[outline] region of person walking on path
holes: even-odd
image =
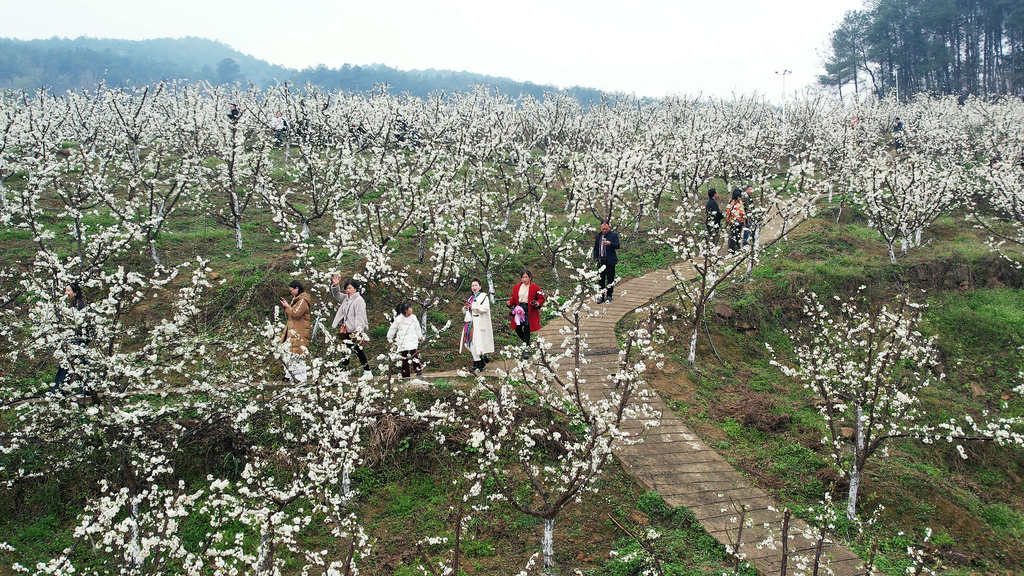
[[[710,244],[717,246],[720,238],[721,223],[724,217],[718,203],[718,194],[716,189],[712,188],[707,191],[709,199],[706,205],[706,225]]]
[[[731,254],[741,249],[743,232],[746,218],[742,200],[742,192],[738,187],[732,191],[732,199],[728,205],[726,211],[726,220],[729,230],[728,249]]]
[[[600,283],[601,293],[597,301],[598,304],[605,302],[612,302],[615,278],[615,268],[618,260],[617,253],[620,245],[618,232],[611,231],[610,222],[606,220],[600,224],[600,232],[595,236],[593,252],[593,258],[597,261],[600,271]]]
[[[369,327],[364,300],[359,292],[360,283],[355,280],[348,280],[342,288],[339,275],[332,275],[331,295],[340,305],[332,323],[332,328],[337,328],[342,342],[350,350],[350,355],[342,362],[345,368],[349,367],[351,352],[356,354],[364,371],[363,377],[370,377],[370,367],[364,351],[361,345],[366,339],[366,333]]]
[[[511,326],[526,347],[522,352],[522,360],[529,357],[528,347],[530,343],[530,333],[540,329],[539,311],[545,300],[545,295],[538,285],[532,283],[532,275],[528,270],[524,270],[521,275],[521,282],[514,286],[510,298],[507,302],[512,314]]]
[[[486,354],[494,352],[494,345],[489,296],[482,291],[482,284],[480,278],[474,278],[471,282],[471,289],[472,293],[463,306],[464,314],[464,327],[460,341],[460,353],[466,348],[473,356],[473,367],[470,373],[483,372],[488,361]]]
[[[281,304],[287,316],[287,321],[285,329],[279,342],[283,344],[288,341],[290,345],[285,361],[285,379],[300,383],[305,382],[307,378],[307,366],[304,358],[308,352],[311,326],[310,315],[312,302],[309,294],[305,292],[302,283],[294,279],[288,286],[292,297],[291,302],[281,297]]]
[[[423,333],[418,320],[412,313],[412,308],[411,304],[403,302],[396,307],[396,315],[387,334],[387,341],[397,346],[398,351],[402,358],[401,371],[402,378],[409,378],[411,374],[410,363],[417,376],[422,376],[423,365],[419,355],[418,347],[424,340]]]

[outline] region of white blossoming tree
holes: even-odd
[[[588,382],[584,374],[588,350],[583,322],[593,315],[586,304],[593,295],[594,272],[576,270],[579,281],[559,311],[569,323],[559,344],[539,342],[533,359],[520,360],[509,373],[499,373],[498,380],[479,378],[473,394],[481,416],[470,432],[469,445],[478,451],[474,493],[480,493],[486,481],[494,484],[493,498],[504,500],[517,511],[544,520],[543,554],[545,566],[554,566],[554,520],[567,505],[577,502],[600,476],[615,446],[640,440],[623,429],[627,420],[649,420],[656,416],[643,400],[643,374],[651,364],[660,360],[654,346],[663,333],[656,310],[647,311],[646,320],[630,332],[624,351],[620,351],[618,370],[604,382]]]
[[[858,297],[843,300],[836,297],[835,307],[830,309],[812,293],[806,297],[804,312],[812,328],[810,340],[798,344],[795,350],[797,364],[794,368],[772,360],[784,374],[802,381],[822,399],[820,410],[828,429],[823,442],[830,448],[834,463],[850,478],[846,510],[848,518],[855,518],[858,493],[865,466],[872,456],[884,451],[884,443],[891,438],[919,438],[928,443],[936,439],[955,440],[989,439],[1002,443],[1024,443],[1024,436],[1015,431],[1018,418],[1003,418],[979,425],[967,416],[967,429],[953,421],[930,427],[925,420],[919,394],[924,388],[944,378],[935,349],[934,338],[927,338],[917,331],[923,306],[901,296],[895,303],[871,306]],[[851,430],[852,446],[848,446],[843,428]],[[957,445],[961,455],[966,458],[963,448]]]

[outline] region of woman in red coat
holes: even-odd
[[[515,285],[507,304],[512,313],[511,326],[525,345],[530,346],[530,333],[540,329],[539,310],[545,300],[545,296],[539,286],[532,283],[532,274],[525,269],[521,276],[521,282]],[[529,356],[528,350],[523,350],[522,355],[523,360]]]

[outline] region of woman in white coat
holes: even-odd
[[[464,349],[468,349],[472,355],[474,361],[471,372],[479,372],[484,370],[487,360],[485,355],[494,352],[493,331],[492,327],[489,296],[481,290],[482,284],[479,278],[474,278],[471,283],[471,296],[466,300],[463,308],[465,324],[460,342],[460,352]]]

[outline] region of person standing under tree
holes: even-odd
[[[286,357],[284,379],[300,383],[306,382],[307,376],[307,366],[304,358],[309,351],[311,323],[310,321],[311,301],[309,294],[305,292],[302,284],[298,280],[294,280],[288,285],[292,298],[290,304],[285,298],[281,298],[280,302],[287,316],[287,324],[279,343],[290,342],[290,348]]]
[[[545,300],[545,295],[538,285],[532,283],[532,275],[528,270],[524,270],[521,275],[521,282],[515,285],[507,304],[512,313],[511,326],[525,346],[521,354],[521,359],[529,358],[530,333],[540,329],[539,311]]]
[[[274,132],[274,138],[275,136],[277,146],[283,146],[286,133],[289,127],[287,119],[284,118],[283,113],[279,111],[271,121],[270,125]]]
[[[721,223],[724,217],[720,209],[718,202],[718,194],[716,189],[712,188],[707,191],[709,199],[706,205],[706,223],[709,240],[712,244],[717,245],[720,237]]]
[[[366,333],[369,327],[366,311],[365,302],[359,292],[360,283],[355,280],[348,280],[344,285],[344,294],[342,290],[340,276],[332,274],[331,296],[341,304],[332,322],[332,328],[337,328],[343,344],[349,349],[350,353],[356,353],[364,371],[363,377],[370,377],[370,366],[361,345],[366,340]],[[350,361],[350,356],[343,361],[343,367],[348,368]]]
[[[732,191],[732,199],[728,205],[726,211],[726,220],[729,231],[728,248],[730,253],[734,253],[742,248],[742,236],[746,218],[742,200],[742,192],[738,187]]]
[[[620,246],[619,234],[611,230],[609,221],[605,220],[600,224],[600,232],[595,236],[593,252],[593,258],[597,261],[600,271],[600,283],[601,293],[597,301],[599,304],[605,302],[611,303],[613,298],[615,275],[615,269],[617,262],[617,250]]]
[[[743,245],[753,245],[753,237],[756,232],[757,223],[756,212],[756,207],[754,204],[753,189],[753,185],[747,185],[742,193],[742,200],[745,216],[745,225],[743,233]]]
[[[76,312],[67,315],[74,325],[74,335],[67,348],[68,352],[65,356],[65,360],[61,362],[55,375],[50,393],[65,393],[64,386],[70,377],[80,379],[84,376],[83,372],[87,365],[87,358],[84,352],[90,341],[93,330],[88,326],[85,312],[86,306],[80,284],[74,282],[66,285],[64,293],[68,300],[68,306]],[[80,389],[81,395],[91,395],[91,390],[85,385],[81,385]]]
[[[387,334],[387,341],[397,346],[398,351],[402,358],[401,369],[401,378],[409,378],[411,374],[410,363],[417,376],[422,376],[422,362],[419,356],[418,347],[420,343],[424,342],[423,334],[417,318],[413,315],[411,304],[403,302],[396,307],[396,316]]]
[[[471,289],[472,293],[463,306],[464,314],[464,327],[460,341],[460,353],[464,349],[468,349],[473,358],[473,367],[470,373],[483,372],[488,361],[486,354],[494,352],[493,330],[492,328],[489,296],[482,292],[482,284],[479,278],[474,278],[471,283]]]

